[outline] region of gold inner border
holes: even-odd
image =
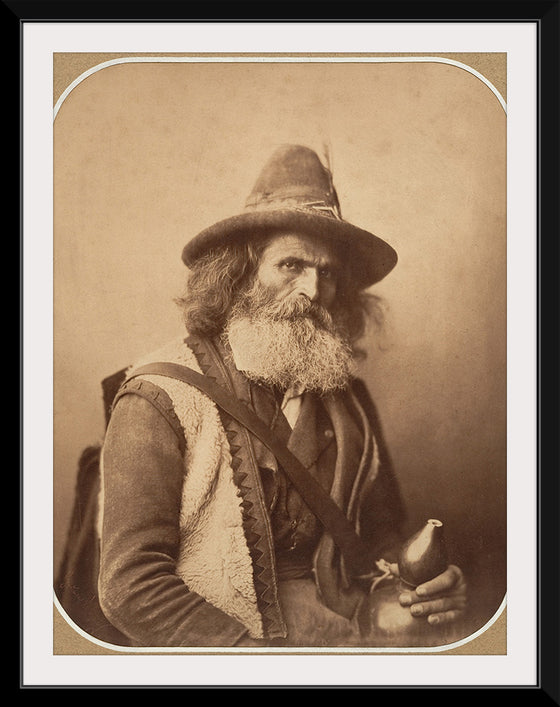
[[[194,58],[198,57],[211,58],[229,57],[281,58],[286,57],[295,58],[299,57],[306,58],[313,57],[318,59],[339,58],[354,59],[358,58],[411,57],[432,57],[452,60],[466,65],[481,74],[493,85],[503,98],[507,101],[507,53],[361,53],[357,54],[345,53],[311,53],[307,54],[279,53],[133,53],[53,53],[53,106],[68,87],[68,86],[82,74],[100,64],[115,59],[139,57],[179,57]]]
[[[261,57],[270,58],[295,57],[325,59],[332,57],[340,58],[397,57],[431,57],[449,59],[466,65],[484,76],[495,88],[505,101],[507,97],[507,53],[361,53],[357,54],[345,53],[269,53],[142,53],[53,53],[53,106],[57,102],[67,88],[84,73],[98,65],[114,59],[137,57],[216,57]],[[396,653],[389,650],[384,651],[352,650],[353,655],[507,655],[506,609],[496,620],[479,636],[457,647],[428,653],[414,650]],[[154,650],[140,652],[111,649],[93,642],[79,634],[59,612],[55,604],[53,608],[53,655],[162,655],[161,651]],[[231,650],[190,652],[186,649],[179,651],[165,651],[165,655],[240,655]],[[290,655],[299,654],[312,655],[313,651],[298,651],[294,649],[286,652]],[[325,655],[348,655],[334,648]],[[284,653],[268,653],[264,651],[257,654],[272,654],[281,657]],[[253,655],[247,652],[242,655]]]
[[[460,646],[444,650],[431,650],[429,653],[412,649],[397,653],[389,648],[385,650],[352,649],[351,653],[338,650],[334,648],[320,654],[307,650],[289,649],[282,652],[267,651],[241,652],[234,649],[222,649],[189,651],[189,649],[160,651],[156,649],[137,652],[124,649],[114,650],[85,638],[75,630],[59,612],[56,605],[53,609],[53,655],[60,655],[164,655],[276,655],[280,658],[284,655],[357,655],[392,655],[401,656],[420,655],[424,656],[455,655],[507,655],[506,615],[507,609],[503,611],[493,624],[486,629],[481,635]]]

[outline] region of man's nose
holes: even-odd
[[[319,278],[317,269],[313,268],[306,268],[301,274],[297,284],[297,295],[304,295],[312,301],[316,301],[319,296]]]

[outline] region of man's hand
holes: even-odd
[[[433,579],[418,586],[415,590],[405,591],[399,595],[399,601],[402,606],[410,606],[410,610],[413,616],[419,617],[423,616],[427,617],[428,622],[433,625],[454,622],[463,615],[467,602],[467,585],[463,573],[460,568],[455,565],[449,565],[445,571]]]

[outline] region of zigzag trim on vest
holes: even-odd
[[[233,479],[241,495],[242,524],[253,566],[253,577],[258,607],[262,617],[264,631],[268,637],[285,637],[285,626],[279,610],[271,528],[266,526],[267,520],[266,512],[263,507],[262,494],[259,499],[259,472],[252,449],[250,433],[220,408],[219,412],[230,448]],[[232,384],[217,351],[213,350],[212,343],[190,335],[185,341],[195,355],[202,372],[230,389]]]

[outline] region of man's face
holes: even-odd
[[[338,261],[328,244],[299,234],[287,233],[275,236],[264,249],[257,272],[257,282],[274,294],[276,300],[282,300],[303,295],[329,310],[336,297]]]
[[[317,240],[294,233],[282,233],[267,242],[262,251],[255,279],[246,290],[240,293],[230,312],[224,335],[232,351],[235,364],[249,379],[284,390],[294,386],[324,394],[347,386],[354,365],[352,348],[345,333],[344,325],[337,323],[335,315],[335,298],[337,294],[337,274],[340,270],[340,263],[327,245]]]

